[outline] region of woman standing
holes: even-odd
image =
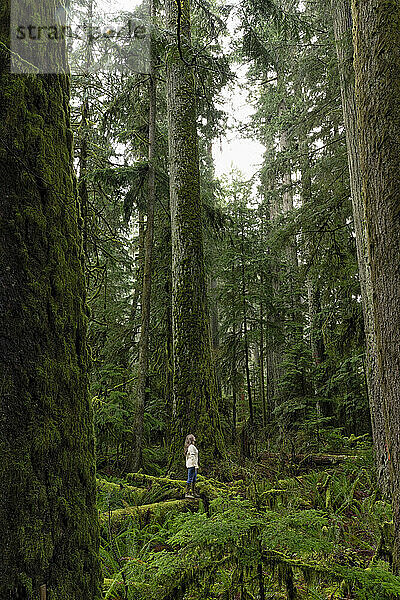
[[[185,498],[194,498],[198,497],[195,491],[195,484],[197,476],[198,464],[198,450],[195,445],[196,439],[193,434],[188,434],[186,438],[184,446],[184,452],[186,459],[186,466],[188,470],[188,474]]]

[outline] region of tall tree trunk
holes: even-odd
[[[282,177],[283,188],[281,214],[285,215],[293,210],[293,192],[292,175],[291,162],[288,154],[291,148],[291,142],[287,130],[283,129],[280,134],[280,151],[286,154],[284,161]],[[288,264],[289,273],[292,283],[293,281],[293,272],[297,270],[298,265],[296,241],[295,237],[293,237],[292,241],[288,243],[285,250]],[[286,109],[286,103],[283,101],[280,108],[280,113],[283,113]],[[282,76],[278,76],[278,85],[284,86],[284,82],[280,80]]]
[[[232,321],[233,325],[232,334],[233,338],[232,343],[233,344],[232,351],[232,360],[230,372],[232,395],[232,440],[235,441],[237,433],[237,389],[238,383],[237,360],[237,338],[236,340],[237,333],[236,326],[237,322],[236,299],[235,300],[236,280],[235,263],[233,259],[231,270],[231,279],[232,301],[233,318]]]
[[[85,46],[85,56],[82,97],[83,97],[81,113],[80,136],[79,174],[78,187],[82,220],[82,232],[84,256],[86,257],[87,253],[88,227],[89,201],[89,196],[87,183],[88,165],[88,149],[89,141],[88,136],[89,132],[88,130],[90,107],[89,97],[90,95],[90,79],[89,72],[92,60],[92,36],[88,34]],[[87,16],[89,33],[93,26],[93,0],[89,0]]]
[[[78,226],[78,215],[72,157],[72,137],[69,118],[69,78],[65,75],[11,75],[7,72],[9,59],[7,50],[9,21],[4,3],[0,9],[0,178],[2,190],[2,204],[0,266],[0,303],[2,307],[3,323],[0,339],[0,375],[2,386],[0,405],[0,485],[2,497],[0,505],[1,552],[0,597],[5,600],[28,600],[39,597],[40,586],[54,600],[101,599],[101,575],[98,551],[99,539],[96,504],[95,465],[92,410],[88,395],[85,290],[83,270],[82,241]]]
[[[133,423],[133,442],[131,466],[134,472],[138,471],[142,464],[143,428],[146,399],[146,393],[149,383],[148,379],[149,363],[149,336],[150,324],[151,290],[152,284],[151,277],[154,230],[154,216],[156,192],[155,173],[156,115],[156,84],[155,61],[154,43],[151,39],[151,52],[149,82],[149,112],[148,149],[148,186],[146,231],[144,245],[144,259],[143,280],[141,300],[141,327],[138,348],[138,381]],[[150,0],[150,11],[151,21],[155,23],[155,12],[154,1]]]
[[[395,544],[394,551],[394,568],[397,573],[400,569],[400,341],[400,271],[399,267],[400,247],[400,148],[399,144],[400,128],[400,8],[398,0],[365,0],[361,2],[353,1],[354,35],[354,56],[356,103],[360,137],[359,141],[363,199],[365,204],[367,231],[367,240],[371,269],[373,308],[377,354],[377,368],[381,385],[385,430],[388,448],[394,515]]]
[[[260,396],[262,408],[263,420],[263,427],[265,428],[269,419],[269,408],[267,402],[265,391],[265,376],[264,353],[264,309],[263,302],[261,299],[260,303],[259,320],[260,331],[259,350],[259,374]],[[261,273],[261,278],[260,285],[262,291],[263,285],[263,277]]]
[[[214,355],[218,352],[219,344],[219,327],[218,308],[218,304],[216,296],[217,286],[217,281],[213,274],[209,279],[209,286],[210,308],[210,322],[211,334],[212,346]]]
[[[224,401],[221,389],[221,380],[220,373],[218,368],[219,354],[220,335],[219,330],[219,317],[218,294],[218,284],[214,270],[211,270],[208,277],[208,290],[210,321],[210,326],[212,350],[212,359],[214,363],[216,371],[217,393],[217,397],[220,403],[218,409],[220,413],[226,413],[227,409],[224,405]],[[205,175],[206,178],[209,177],[211,182],[214,182],[215,174],[212,150],[212,138],[207,140],[206,149],[207,160],[209,166]],[[212,206],[215,210],[216,204],[214,192],[212,189]],[[210,243],[213,244],[212,255],[215,255],[216,247],[212,238]]]
[[[282,342],[280,338],[280,327],[281,317],[278,313],[278,311],[272,310],[268,316],[272,326],[268,338],[266,357],[267,385],[267,395],[269,408],[271,414],[274,408],[273,403],[278,387],[278,382],[281,374],[280,363],[280,359],[282,351]],[[270,224],[274,227],[274,222],[280,214],[281,209],[275,188],[277,180],[277,173],[270,168],[265,192],[266,200],[266,210]],[[271,262],[271,285],[274,298],[272,302],[275,306],[275,299],[279,293],[279,268],[275,260]],[[269,156],[266,160],[274,161],[274,151],[270,148]]]
[[[219,423],[215,373],[211,357],[211,347],[205,278],[198,149],[197,144],[195,83],[191,63],[190,8],[189,0],[166,0],[167,30],[176,32],[177,43],[167,59],[167,102],[169,141],[170,183],[172,240],[173,316],[174,388],[174,416],[175,428],[171,459],[175,469],[180,465],[184,468],[182,449],[185,436],[191,432],[195,433],[199,443],[203,465],[210,467],[223,453],[222,436]]]
[[[311,350],[314,362],[317,365],[322,363],[325,359],[325,346],[321,329],[322,328],[321,317],[320,291],[317,283],[313,282],[308,277],[307,282],[308,306],[310,330],[310,342]]]
[[[87,131],[89,112],[89,100],[87,94],[88,92],[84,91],[85,96],[82,106],[82,116],[80,126],[81,132],[79,166],[79,171],[78,190],[80,201],[80,206],[82,219],[81,223],[84,257],[87,253],[88,223],[88,209],[89,197],[87,183],[88,151],[88,142]]]
[[[315,365],[323,362],[325,358],[325,347],[321,329],[321,319],[320,314],[321,310],[320,299],[320,291],[318,285],[318,281],[314,281],[310,274],[306,280],[308,309],[309,335],[309,342]],[[312,182],[310,172],[309,147],[307,136],[303,134],[300,139],[300,143],[303,157],[300,165],[301,171],[301,196],[302,204],[305,205],[312,200]],[[303,232],[305,251],[305,260],[311,262],[315,251],[312,237]]]
[[[243,335],[245,354],[245,368],[248,400],[249,414],[249,418],[251,429],[254,427],[254,418],[253,401],[251,383],[250,375],[249,358],[248,328],[247,325],[247,314],[246,299],[247,295],[246,290],[246,282],[244,260],[244,225],[242,222],[241,231],[241,261],[242,293],[243,325]]]
[[[368,255],[365,208],[362,197],[362,188],[359,146],[359,135],[357,129],[356,102],[355,98],[352,33],[352,20],[350,0],[332,0],[332,13],[340,80],[342,104],[346,137],[354,226],[356,237],[357,257],[364,318],[364,328],[366,340],[366,374],[377,469],[378,479],[381,489],[388,492],[389,479],[385,432],[383,419],[381,389],[377,364],[376,334],[374,320],[373,294],[371,272]]]
[[[135,341],[137,330],[135,324],[138,307],[141,294],[141,290],[143,282],[144,260],[145,232],[145,228],[144,215],[143,211],[139,210],[138,219],[138,240],[137,245],[138,245],[136,261],[135,276],[135,281],[134,285],[132,303],[130,315],[130,320],[132,324],[132,328],[131,347],[133,348]]]

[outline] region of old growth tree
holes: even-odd
[[[400,67],[400,5],[394,0],[382,3],[376,0],[368,0],[364,2],[353,1],[356,101],[360,140],[360,156],[363,198],[365,205],[368,250],[370,259],[373,296],[373,309],[376,332],[377,367],[382,389],[382,403],[384,430],[391,480],[395,530],[394,563],[396,571],[400,570],[400,360],[400,272],[399,267],[400,245],[400,178],[399,174],[400,152],[398,141],[400,130],[400,83],[398,75]]]
[[[199,163],[196,121],[196,103],[193,53],[191,49],[190,10],[189,0],[167,0],[167,29],[173,35],[167,58],[167,101],[169,148],[171,224],[172,240],[172,283],[173,351],[174,370],[173,381],[173,420],[175,425],[172,449],[172,460],[175,466],[181,463],[183,440],[188,433],[194,432],[198,439],[204,465],[223,455],[222,442],[217,410],[218,406],[215,372],[211,357],[211,345],[205,279]]]
[[[26,600],[39,597],[39,587],[46,586],[48,599],[57,600],[97,600],[101,595],[101,577],[98,550],[99,540],[96,508],[94,446],[91,409],[87,386],[86,310],[79,219],[72,161],[72,138],[69,119],[69,78],[65,75],[10,75],[9,70],[8,34],[9,4],[4,2],[0,11],[0,179],[2,190],[1,250],[1,282],[0,289],[3,323],[1,336],[0,475],[1,500],[0,505],[1,550],[0,597],[5,600]],[[48,9],[54,11],[54,3],[48,0]]]

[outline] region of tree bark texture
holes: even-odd
[[[356,238],[357,257],[364,319],[364,327],[366,342],[366,375],[370,408],[372,431],[374,442],[378,480],[381,489],[388,493],[389,477],[384,424],[382,407],[381,388],[377,366],[377,353],[374,320],[373,295],[370,262],[368,253],[365,208],[363,201],[359,145],[359,137],[357,126],[356,104],[354,82],[352,29],[352,20],[350,0],[332,0],[332,13],[340,81],[342,105],[346,137],[354,227]]]
[[[156,194],[155,168],[156,120],[156,79],[154,44],[152,40],[151,45],[151,55],[149,81],[149,112],[148,149],[148,179],[147,218],[144,248],[144,264],[141,303],[141,328],[138,349],[138,380],[133,429],[133,452],[132,469],[136,472],[142,465],[142,454],[144,419],[146,399],[146,389],[148,388],[150,315],[151,303],[151,291],[152,283],[151,278],[154,231],[154,218]],[[155,14],[154,1],[150,0],[151,21],[155,22]]]
[[[96,600],[101,598],[101,575],[98,551],[99,537],[96,504],[95,464],[92,413],[87,384],[86,313],[82,244],[78,223],[78,211],[72,159],[72,136],[69,119],[69,81],[67,75],[11,75],[7,72],[9,55],[3,44],[0,51],[0,183],[2,192],[0,270],[0,301],[4,323],[0,335],[0,372],[1,382],[0,419],[0,518],[1,546],[0,597],[5,600],[28,600],[39,597],[40,586],[45,586],[50,600]],[[8,13],[7,5],[0,8],[0,41],[7,46]]]
[[[174,440],[172,446],[172,464],[184,466],[182,450],[185,436],[192,432],[197,436],[202,464],[211,467],[216,458],[223,454],[221,434],[218,415],[215,372],[211,357],[211,344],[209,326],[209,316],[206,298],[206,280],[205,276],[198,149],[197,144],[195,82],[191,64],[190,7],[188,0],[166,0],[167,29],[174,36],[167,62],[167,104],[169,135],[170,191],[172,238],[172,271],[173,287],[172,294],[174,373],[173,391],[174,397],[173,416],[175,424]]]
[[[363,2],[353,1],[354,37],[354,62],[357,115],[360,137],[360,158],[362,178],[362,190],[366,216],[368,249],[370,258],[373,299],[374,326],[376,335],[377,365],[381,386],[393,500],[395,541],[394,556],[394,568],[398,573],[400,565],[400,331],[400,169],[400,142],[400,6],[397,0],[363,0]]]
[[[253,398],[250,374],[250,351],[248,337],[247,312],[247,295],[245,271],[244,256],[244,224],[242,221],[241,228],[241,285],[242,307],[242,316],[243,336],[245,355],[245,366],[249,414],[249,422],[252,430],[254,426],[254,419]]]

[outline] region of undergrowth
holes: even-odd
[[[176,499],[176,485],[156,478],[136,490],[121,479],[119,489],[107,490],[99,484],[99,510],[110,514],[108,525],[103,525],[102,559],[104,567],[106,599],[143,600],[212,600],[304,599],[327,600],[386,600],[400,598],[400,578],[393,576],[390,569],[392,525],[390,505],[382,498],[376,488],[368,460],[363,455],[328,470],[315,470],[299,476],[270,479],[247,479],[219,487],[215,481],[215,497],[211,499],[202,494],[202,500],[194,505],[182,499],[182,513],[166,513],[162,523],[155,519],[140,523],[127,519],[115,529],[112,525],[112,509],[130,506],[165,502],[171,489]]]

